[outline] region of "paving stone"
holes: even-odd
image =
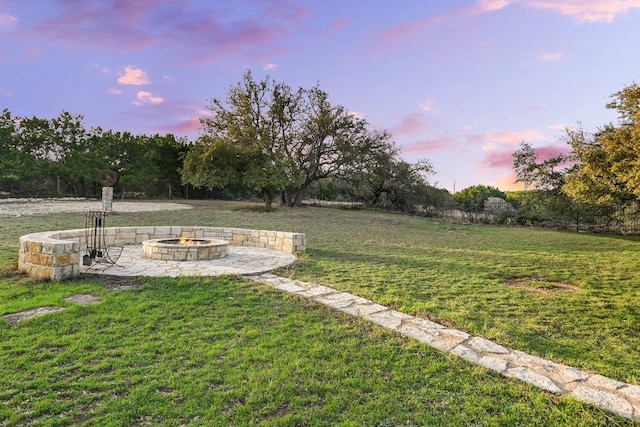
[[[294,283],[281,283],[279,284],[275,284],[274,288],[281,290],[291,293],[304,292],[306,289]]]
[[[399,329],[400,332],[408,331],[405,335],[424,337],[426,336],[430,337],[428,341],[422,341],[428,343],[435,348],[445,352],[449,352],[458,345],[465,341],[469,338],[469,334],[457,330],[445,328],[425,328],[407,325]]]
[[[300,295],[310,298],[318,297],[319,296],[333,293],[337,292],[335,289],[320,285],[317,285],[303,291],[299,292],[299,296]]]
[[[608,378],[601,375],[595,374],[588,379],[588,384],[594,387],[613,391],[618,389],[626,385],[625,383]]]
[[[89,267],[80,265],[80,273],[103,274],[124,277],[133,277],[142,275],[151,277],[208,276],[261,274],[293,263],[296,259],[295,255],[276,250],[245,246],[228,246],[228,257],[211,260],[185,261],[164,261],[147,259],[143,257],[141,245],[124,246],[120,257],[117,261],[117,265],[107,268],[103,265],[95,264]]]
[[[592,388],[585,386],[581,386],[572,391],[570,395],[577,399],[597,406],[601,408],[627,418],[633,418],[633,408],[631,404],[621,397],[613,393]]]
[[[367,301],[367,303],[360,303],[356,302],[348,306],[339,309],[351,315],[362,317],[379,312],[388,310],[388,308],[384,306]]]
[[[454,347],[450,352],[450,353],[458,356],[463,359],[473,363],[477,363],[480,358],[476,352],[470,348],[461,344]]]
[[[369,320],[379,325],[389,329],[396,330],[402,325],[403,321],[407,320],[412,319],[412,317],[403,313],[393,310],[386,310],[388,311],[378,312],[365,316]]]
[[[403,326],[397,330],[404,335],[415,339],[421,342],[430,344],[435,340],[435,336],[422,329],[411,326]]]
[[[510,353],[508,349],[489,340],[484,338],[478,337],[474,337],[468,342],[469,346],[480,352],[485,353],[506,354]]]
[[[53,313],[65,311],[65,308],[59,307],[39,307],[37,308],[31,309],[16,313],[5,315],[3,316],[6,322],[10,325],[14,325],[22,321],[33,318],[42,316]]]
[[[618,390],[619,393],[633,400],[640,402],[640,386],[634,385],[626,385],[626,386]]]
[[[575,368],[563,365],[534,356],[528,354],[517,350],[513,350],[511,362],[514,366],[526,367],[531,370],[547,377],[569,390],[574,388],[578,385],[570,383],[584,381],[589,378],[588,374]]]
[[[508,367],[508,363],[507,360],[489,356],[484,356],[479,359],[477,363],[481,366],[499,373],[503,373]]]
[[[570,382],[584,381],[588,378],[588,374],[576,368],[563,365],[557,365],[560,367],[558,371],[558,378],[555,380],[560,383],[567,384],[572,383]]]
[[[63,299],[65,302],[74,303],[82,306],[86,305],[95,304],[101,302],[103,299],[98,296],[86,294],[76,294]]]
[[[442,325],[425,319],[413,317],[410,322],[413,323],[418,326],[422,328],[431,329],[442,329],[446,328],[446,327]]]
[[[556,372],[561,369],[561,365],[551,361],[516,350],[512,350],[512,362],[514,365],[531,368],[539,372],[545,372],[549,374]]]
[[[434,340],[429,344],[433,347],[445,352],[448,352],[456,346],[466,340],[466,338],[457,335],[446,333],[441,334],[437,334]]]
[[[314,299],[323,304],[339,309],[347,307],[355,303],[360,304],[371,303],[371,301],[353,295],[348,293],[332,293]]]
[[[537,387],[550,392],[558,394],[563,394],[563,390],[558,387],[555,383],[548,378],[529,369],[524,367],[508,369],[502,373],[505,377],[516,378],[528,383],[532,384]]]

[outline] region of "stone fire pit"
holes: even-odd
[[[156,260],[173,261],[185,261],[208,260],[223,258],[227,256],[228,252],[228,241],[220,239],[203,239],[172,238],[168,239],[155,239],[142,241],[143,257]]]

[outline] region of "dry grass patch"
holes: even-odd
[[[506,282],[507,285],[519,288],[527,291],[545,295],[569,292],[576,292],[581,289],[577,286],[567,283],[547,280],[539,278],[520,278],[518,279],[511,279]]]

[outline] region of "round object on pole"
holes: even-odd
[[[99,175],[99,181],[103,187],[112,187],[116,185],[118,181],[118,175],[115,171],[107,169],[102,171],[101,171]]]

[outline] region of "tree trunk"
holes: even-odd
[[[299,207],[301,206],[303,198],[307,189],[309,184],[307,182],[296,191],[294,200],[292,202],[292,206]]]
[[[294,195],[293,190],[289,188],[285,188],[282,193],[283,201],[283,205],[288,207],[292,207],[293,205],[294,199]]]
[[[264,189],[263,191],[265,203],[265,208],[269,210],[270,209],[272,209],[272,205],[274,197],[273,191],[270,189]]]

